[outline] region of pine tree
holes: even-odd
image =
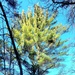
[[[50,16],[49,15],[48,11],[46,10],[44,10],[37,5],[35,5],[34,8],[34,14],[33,12],[29,10],[27,14],[23,11],[22,12],[21,17],[17,19],[17,21],[16,28],[15,26],[12,30],[14,37],[14,39],[16,43],[18,51],[21,55],[22,59],[23,59],[29,63],[29,67],[27,67],[28,71],[30,74],[31,75],[44,75],[47,71],[47,70],[51,68],[56,67],[56,61],[58,57],[56,56],[60,56],[65,54],[65,51],[61,49],[57,51],[56,49],[59,47],[62,48],[64,42],[65,42],[67,41],[62,41],[60,38],[61,34],[65,33],[63,32],[67,30],[67,27],[63,26],[62,24],[56,25],[54,25],[56,15],[58,14],[54,13]],[[23,56],[27,58],[26,59],[30,60],[28,61],[23,58],[23,57]],[[64,50],[64,47],[63,48]]]

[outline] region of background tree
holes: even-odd
[[[21,63],[20,64],[19,55],[17,51],[13,38],[13,36],[11,30],[10,30],[10,26],[7,18],[6,12],[8,11],[9,12],[9,10],[8,10],[9,8],[8,8],[5,6],[5,8],[7,8],[7,10],[4,9],[4,6],[2,5],[2,2],[0,1],[1,14],[0,15],[1,15],[2,23],[3,24],[3,22],[6,22],[6,25],[4,25],[4,27],[3,27],[3,25],[2,26],[3,28],[1,28],[1,31],[3,29],[3,31],[7,31],[8,32],[9,31],[8,35],[9,33],[10,39],[9,40],[11,39],[11,41],[14,49],[13,49],[16,56],[16,59],[17,59],[20,70],[20,75],[22,75],[22,67],[21,67]],[[5,66],[6,66],[5,60],[7,60],[5,59],[5,56],[7,56],[5,50],[7,49],[5,48],[5,38],[7,38],[5,37],[5,32],[3,32],[3,34],[2,33],[3,37],[0,38],[3,38],[4,41],[2,41],[3,42],[3,45],[2,45],[4,50],[4,58],[3,58],[4,59],[4,70],[6,70]],[[16,8],[17,5],[16,5],[17,3],[15,1],[12,1],[12,0],[9,1],[9,0],[3,0],[3,3],[4,1],[8,2],[8,5],[10,5],[11,7],[13,7],[14,10]],[[6,71],[5,72],[4,74],[6,75]],[[14,3],[16,3],[15,6]],[[7,26],[7,28],[5,26]],[[12,2],[10,3],[10,2]],[[7,5],[7,4],[6,4]],[[11,10],[10,10],[11,11]],[[9,15],[8,15],[9,16]],[[4,24],[5,24],[5,23]],[[5,27],[5,28],[4,27]],[[17,53],[17,54],[16,54]],[[10,54],[9,54],[10,55]]]
[[[14,28],[12,28],[12,30],[14,37],[15,42],[17,46],[17,49],[18,51],[21,56],[21,61],[26,68],[28,73],[31,75],[45,75],[48,71],[48,69],[50,69],[54,67],[57,67],[58,63],[63,58],[58,58],[61,56],[65,54],[67,50],[67,46],[62,45],[67,41],[62,41],[60,38],[61,34],[63,34],[67,29],[68,28],[60,24],[58,25],[54,25],[55,21],[54,20],[56,16],[56,13],[53,13],[53,15],[49,16],[48,11],[44,10],[37,5],[35,5],[34,8],[34,12],[33,14],[31,10],[30,9],[26,15],[23,10],[23,13],[22,11],[21,18],[16,18],[16,24]],[[66,47],[66,51],[65,49]]]
[[[61,1],[57,0],[43,0],[45,1],[41,0],[40,1],[44,3],[44,6],[42,7],[47,8],[51,11],[51,10],[54,11],[52,10],[60,12],[59,8],[60,9],[61,7],[61,11],[63,8],[65,12],[65,9],[69,11],[65,13],[68,13],[66,14],[67,18],[66,18],[69,23],[73,25],[74,25],[75,21],[74,22],[75,16],[75,12],[74,14],[75,8],[75,0],[59,0]],[[63,15],[63,14],[62,13],[62,15]]]

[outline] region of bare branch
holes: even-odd
[[[54,3],[66,5],[71,5],[75,4],[75,2],[63,1],[62,2],[60,1],[61,2],[53,0],[51,1]]]
[[[6,15],[6,14],[3,7],[1,2],[0,1],[0,6],[3,13],[3,15],[5,19],[6,25],[7,25],[10,36],[13,46],[16,57],[16,59],[17,59],[20,70],[20,75],[23,75],[22,68],[20,60],[20,57],[18,56],[20,56],[18,52],[17,51],[14,41],[11,29],[10,28]]]

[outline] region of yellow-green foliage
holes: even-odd
[[[35,5],[34,9],[34,13],[33,13],[30,11],[29,10],[27,14],[26,15],[24,11],[22,11],[21,18],[19,20],[19,24],[20,22],[19,27],[21,28],[17,29],[19,28],[13,28],[13,33],[15,40],[19,47],[22,53],[22,49],[23,48],[24,48],[25,45],[25,49],[23,49],[25,51],[26,53],[26,50],[29,54],[29,57],[31,61],[32,62],[40,65],[41,66],[46,64],[47,62],[48,64],[52,62],[52,60],[50,56],[46,51],[44,53],[45,47],[44,47],[40,44],[45,43],[46,45],[46,47],[56,47],[61,45],[59,44],[64,44],[62,43],[59,41],[58,41],[60,36],[63,32],[64,31],[66,30],[66,27],[60,24],[55,26],[52,26],[51,24],[54,20],[56,15],[55,13],[50,17],[49,18],[48,11],[43,12],[45,11],[37,5]],[[33,47],[34,45],[35,47],[35,48]]]
[[[51,60],[50,56],[49,56],[44,53],[40,53],[40,55],[38,59],[39,66],[40,65],[42,65],[46,63],[51,61]]]

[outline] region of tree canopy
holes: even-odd
[[[11,29],[13,33],[14,38],[17,48],[18,51],[21,56],[21,61],[26,68],[28,73],[31,75],[45,75],[46,71],[47,73],[49,68],[50,69],[54,67],[57,67],[58,63],[59,62],[55,63],[60,59],[61,61],[61,58],[58,57],[61,56],[65,54],[67,49],[66,50],[67,46],[62,45],[66,42],[66,40],[62,41],[60,37],[60,36],[69,28],[62,25],[63,24],[55,25],[55,22],[56,24],[55,20],[57,13],[53,13],[50,17],[49,14],[50,13],[46,10],[43,10],[40,6],[36,5],[34,7],[34,11],[33,13],[30,9],[26,14],[23,10],[22,13],[20,16],[20,18],[16,18],[16,22],[14,22],[15,27],[12,27]]]

